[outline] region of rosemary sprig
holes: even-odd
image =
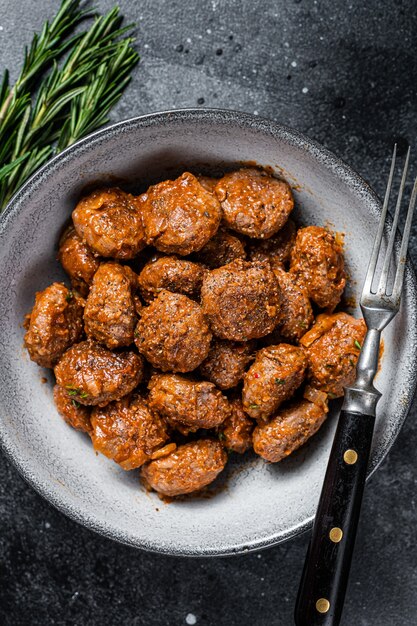
[[[126,39],[113,56],[108,64],[103,63],[97,67],[90,84],[86,89],[71,101],[71,114],[61,131],[58,144],[59,149],[69,145],[81,137],[107,122],[107,113],[119,99],[124,89],[130,80],[129,74],[131,69],[132,63],[136,62],[136,53],[130,46],[130,40]]]
[[[53,60],[61,56],[76,40],[78,36],[66,39],[67,35],[89,14],[79,9],[80,0],[63,0],[60,9],[51,23],[45,22],[41,33],[34,35],[30,47],[25,49],[24,61],[22,69],[14,85],[10,88],[9,81],[9,72],[5,70],[0,91],[0,164],[4,165],[13,160],[12,155],[19,128],[19,124],[24,116],[30,103],[30,90],[36,83],[45,70],[47,70]]]
[[[130,72],[140,57],[132,46],[134,39],[126,35],[134,26],[121,27],[123,19],[117,6],[104,16],[97,16],[89,30],[68,37],[80,22],[92,14],[80,9],[80,0],[63,0],[60,9],[51,24],[46,23],[40,35],[35,35],[30,48],[26,50],[23,68],[14,86],[10,89],[7,70],[0,88],[0,211],[13,194],[36,169],[57,152],[108,121],[107,116],[110,109],[117,102],[130,79]],[[67,52],[67,57],[59,65],[58,60]],[[40,84],[33,94],[35,83]]]

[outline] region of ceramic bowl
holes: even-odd
[[[305,446],[280,464],[267,464],[258,458],[232,459],[222,479],[214,485],[212,498],[194,498],[169,504],[162,503],[155,494],[147,494],[139,484],[137,472],[126,472],[113,462],[95,454],[88,437],[68,427],[58,415],[52,401],[52,376],[30,361],[23,348],[23,317],[32,307],[35,291],[43,289],[53,281],[65,279],[56,258],[58,236],[82,191],[100,183],[117,184],[140,192],[153,182],[175,176],[185,170],[213,174],[250,162],[269,167],[293,186],[298,220],[307,224],[328,225],[344,233],[349,282],[348,296],[358,299],[380,211],[380,203],[374,192],[355,172],[320,145],[293,130],[248,114],[218,110],[185,110],[153,114],[115,124],[84,139],[51,160],[28,181],[10,203],[0,220],[0,439],[4,451],[26,480],[44,497],[72,519],[108,537],[142,549],[176,555],[228,555],[272,546],[300,533],[310,527],[317,504],[336,421],[333,413],[319,433]],[[377,467],[395,440],[410,406],[416,382],[417,323],[416,280],[408,263],[401,311],[384,334],[384,356],[376,384],[383,394],[379,406],[369,471]]]

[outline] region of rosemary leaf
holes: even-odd
[[[0,177],[5,176],[10,172],[20,163],[25,159],[29,156],[28,155],[24,155],[16,159],[10,163],[7,164],[0,168]]]

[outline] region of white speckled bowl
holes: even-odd
[[[308,444],[281,464],[268,465],[258,459],[232,461],[225,486],[211,499],[197,499],[165,505],[139,487],[137,472],[126,473],[111,461],[94,453],[87,437],[69,428],[57,414],[52,398],[52,384],[41,384],[42,371],[24,354],[22,320],[32,305],[35,291],[44,288],[54,280],[64,278],[55,257],[58,236],[83,188],[98,181],[128,181],[138,189],[187,169],[209,173],[250,161],[269,166],[293,184],[298,211],[305,223],[326,224],[345,232],[351,294],[356,295],[362,282],[380,210],[379,199],[361,178],[323,147],[294,131],[247,114],[217,110],[186,110],[154,114],[122,122],[87,137],[50,161],[26,183],[1,216],[0,229],[1,302],[0,309],[0,438],[3,449],[24,477],[42,495],[71,518],[104,535],[140,548],[175,555],[226,555],[266,547],[288,539],[309,527],[315,512],[335,424],[333,417]],[[393,443],[406,416],[416,385],[417,308],[415,276],[408,264],[402,309],[384,335],[385,346],[383,365],[376,384],[383,393],[379,406],[370,470],[375,469]]]

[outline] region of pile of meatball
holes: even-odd
[[[72,222],[60,239],[58,257],[72,285],[56,282],[36,294],[35,305],[26,319],[25,345],[33,362],[55,371],[54,399],[57,409],[69,425],[90,435],[94,448],[127,470],[139,469],[144,485],[167,498],[202,490],[222,472],[231,452],[242,454],[251,449],[268,462],[280,462],[314,435],[327,417],[329,400],[343,395],[343,387],[353,382],[358,357],[366,330],[364,321],[334,309],[339,305],[346,282],[342,244],[337,236],[321,226],[296,227],[290,216],[295,204],[289,184],[257,168],[244,168],[217,179],[185,173],[175,180],[164,180],[137,197],[116,188],[100,189],[81,199],[72,213]]]

